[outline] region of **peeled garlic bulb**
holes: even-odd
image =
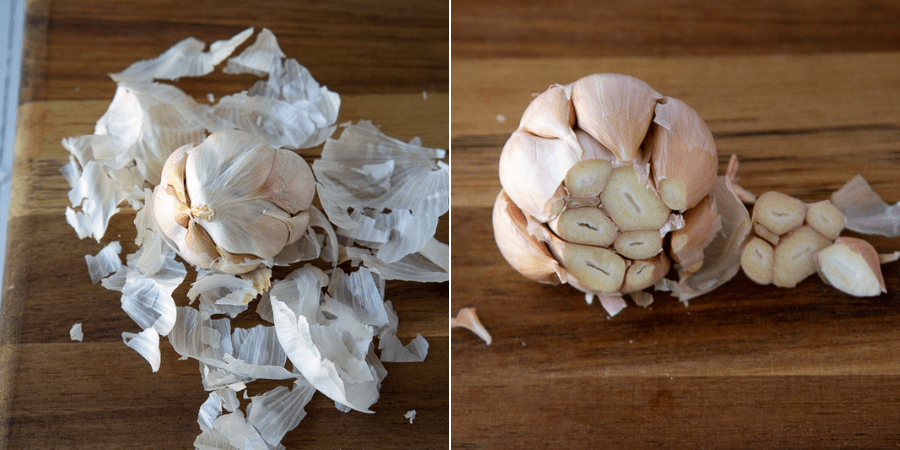
[[[165,239],[187,261],[199,267],[235,274],[245,273],[264,265],[271,265],[271,260],[286,246],[299,240],[308,228],[310,207],[315,191],[313,174],[304,159],[292,151],[271,148],[262,138],[240,131],[230,130],[214,133],[199,145],[186,145],[173,152],[164,165],[160,184],[154,190],[153,215]]]
[[[661,95],[640,79],[620,74],[593,74],[568,85],[553,85],[529,104],[517,129],[507,141],[500,156],[499,173],[503,190],[494,208],[495,239],[504,257],[517,271],[534,280],[549,283],[563,281],[592,296],[610,299],[623,293],[634,294],[657,283],[671,267],[672,241],[666,235],[685,226],[685,217],[692,217],[690,232],[680,238],[676,262],[690,259],[691,273],[703,265],[703,249],[721,227],[716,203],[709,196],[716,181],[717,157],[711,133],[697,112],[684,103]],[[695,208],[704,212],[691,215]]]

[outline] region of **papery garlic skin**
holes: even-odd
[[[204,142],[196,146],[189,144],[174,151],[164,165],[160,184],[154,190],[153,215],[165,240],[186,260],[198,267],[241,275],[263,265],[272,266],[272,260],[284,247],[297,241],[307,230],[309,223],[309,210],[315,191],[314,176],[302,157],[288,150],[271,148],[262,138],[241,131],[229,130],[211,134]]]
[[[710,237],[721,228],[715,203],[709,196],[717,180],[717,155],[711,132],[695,110],[684,103],[658,93],[646,83],[629,75],[593,74],[568,85],[554,85],[534,99],[523,114],[519,127],[504,145],[499,162],[499,176],[503,191],[494,206],[494,236],[505,259],[518,271],[532,280],[548,283],[565,282],[591,296],[609,299],[628,293],[650,304],[640,291],[658,282],[670,268],[672,245],[666,235],[685,226],[685,217],[701,204],[707,213],[697,214],[689,234],[680,240],[681,259],[690,259],[691,272],[703,265],[703,247],[711,241]]]

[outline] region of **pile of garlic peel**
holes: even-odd
[[[500,154],[499,173],[502,188],[493,207],[493,226],[496,243],[507,262],[526,278],[546,284],[566,283],[584,292],[589,305],[597,297],[611,317],[626,307],[623,293],[645,308],[654,301],[647,288],[671,292],[685,303],[728,282],[743,267],[750,279],[788,288],[817,271],[827,283],[854,295],[876,295],[884,290],[876,252],[861,239],[838,238],[845,219],[839,208],[826,201],[807,206],[795,198],[797,220],[782,229],[767,229],[765,211],[777,223],[783,211],[768,211],[777,193],[761,195],[752,218],[742,202],[753,202],[756,196],[736,183],[737,159],[733,158],[726,175],[717,177],[717,154],[711,133],[697,112],[679,100],[659,94],[646,83],[628,75],[604,73],[587,76],[567,85],[553,85],[534,99],[525,110],[517,130],[512,133]],[[897,236],[897,206],[890,206],[855,182],[854,193],[845,196],[867,198],[857,212],[847,215],[848,224],[868,215],[877,217],[869,222],[883,223],[885,216],[893,217],[893,235]],[[674,269],[678,279],[665,278]],[[853,259],[852,268],[839,262]],[[772,248],[784,237],[779,250]]]
[[[97,123],[94,134],[63,139],[63,146],[71,152],[70,163],[60,169],[72,187],[66,217],[80,238],[102,238],[111,217],[127,202],[136,212],[137,251],[120,260],[121,243],[114,241],[86,259],[91,280],[121,294],[122,308],[144,331],[123,334],[124,343],[142,355],[156,372],[161,364],[159,340],[164,335],[183,358],[196,359],[208,397],[197,418],[202,432],[194,442],[195,448],[283,448],[279,441],[305,417],[304,406],[318,390],[332,399],[339,410],[370,412],[387,372],[381,362],[423,362],[429,345],[420,334],[405,346],[396,335],[399,321],[390,301],[385,301],[386,280],[437,282],[448,281],[449,248],[434,237],[438,219],[449,211],[449,173],[444,150],[425,148],[417,138],[407,143],[386,136],[368,121],[344,125],[340,137],[332,140],[341,97],[318,84],[296,60],[286,59],[273,34],[265,28],[239,55],[228,58],[253,32],[251,28],[204,51],[205,44],[189,37],[153,60],[139,61],[111,78],[119,85],[110,107]],[[224,73],[266,76],[249,90],[222,98],[213,105],[202,105],[176,87],[159,81],[207,74],[227,58]],[[291,383],[254,397],[243,412],[237,395],[256,379],[284,380]],[[185,305],[172,297],[189,273],[177,255],[197,271]],[[324,144],[322,158],[312,168],[292,150]],[[255,312],[260,324],[252,328],[234,328],[230,319]],[[273,266],[286,266],[291,270],[285,278],[272,280]],[[324,213],[312,204],[317,191]]]

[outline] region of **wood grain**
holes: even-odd
[[[900,446],[900,397],[894,391],[900,380],[900,350],[895,331],[900,316],[900,265],[883,266],[889,294],[863,299],[844,295],[811,276],[793,290],[757,286],[741,274],[721,288],[684,306],[664,292],[646,309],[631,305],[611,320],[598,304],[588,305],[576,289],[536,284],[516,273],[497,251],[490,220],[492,203],[500,187],[496,168],[500,150],[534,93],[597,72],[621,72],[641,77],[662,93],[682,99],[704,116],[716,139],[721,172],[731,154],[739,155],[741,184],[757,193],[775,189],[809,201],[824,199],[858,172],[890,203],[900,200],[896,171],[900,165],[900,89],[896,36],[881,21],[897,15],[893,4],[834,2],[832,9],[796,2],[745,5],[702,2],[631,2],[595,7],[579,1],[552,5],[454,2],[452,78],[452,264],[451,311],[473,306],[495,340],[489,347],[466,330],[454,330],[451,337],[452,447],[457,448],[879,448]],[[900,238],[865,237],[882,252],[900,250]],[[818,25],[809,21],[812,16],[831,18]],[[507,26],[497,18],[503,9]]]
[[[800,0],[769,0],[750,2],[735,0],[638,0],[625,2],[609,1],[586,2],[582,1],[547,2],[506,0],[486,2],[475,0],[458,0],[453,2],[452,38],[454,54],[469,57],[572,57],[652,55],[656,56],[687,55],[751,54],[892,51],[900,46],[900,30],[896,25],[900,17],[900,3],[872,0],[859,1],[827,0],[812,2]]]
[[[78,239],[63,217],[69,187],[57,169],[69,159],[59,142],[64,137],[90,133],[116,89],[106,74],[121,70],[134,61],[153,57],[189,35],[210,42],[228,37],[249,26],[272,28],[284,52],[308,67],[319,81],[343,95],[339,122],[370,119],[389,135],[406,140],[420,135],[427,146],[448,148],[449,113],[446,2],[378,2],[195,2],[188,8],[182,2],[29,1],[23,84],[21,93],[5,278],[0,319],[0,448],[189,448],[198,434],[197,413],[205,398],[196,361],[182,361],[163,338],[161,371],[152,374],[146,361],[122,343],[121,333],[140,331],[120,307],[119,294],[90,283],[83,255],[96,253],[110,240],[122,241],[125,254],[135,251],[134,213],[126,208],[112,220],[102,243]],[[374,415],[338,412],[331,401],[319,393],[306,408],[308,415],[282,442],[289,448],[441,448],[447,446],[449,429],[449,344],[447,317],[449,283],[429,284],[388,282],[387,294],[400,318],[399,337],[405,342],[420,332],[431,344],[424,364],[386,364],[388,371]],[[217,72],[201,79],[179,81],[177,85],[201,100],[210,92],[219,96],[248,88],[255,78],[227,76]],[[83,322],[84,342],[71,342],[67,332],[75,322]],[[257,395],[279,384],[261,381],[248,385],[249,395]],[[449,240],[449,219],[444,217],[438,227],[438,239]],[[186,304],[187,282],[174,293],[178,306]],[[300,151],[309,162],[318,156],[322,147]],[[252,326],[252,317],[238,317],[237,326]],[[412,426],[404,415],[414,408],[418,413]]]

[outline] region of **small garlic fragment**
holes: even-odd
[[[860,297],[876,296],[886,292],[885,284],[880,267],[878,254],[870,244],[862,239],[846,237],[838,237],[835,243],[820,251],[816,256],[819,274],[825,282],[848,294]]]
[[[271,265],[270,259],[276,256],[284,247],[297,241],[306,233],[309,222],[309,210],[315,190],[312,172],[302,157],[288,150],[271,148],[260,138],[244,132],[231,130],[214,133],[200,145],[182,147],[172,153],[163,169],[162,180],[154,191],[153,215],[166,241],[186,260],[197,266],[235,274],[245,273],[264,265]]]

